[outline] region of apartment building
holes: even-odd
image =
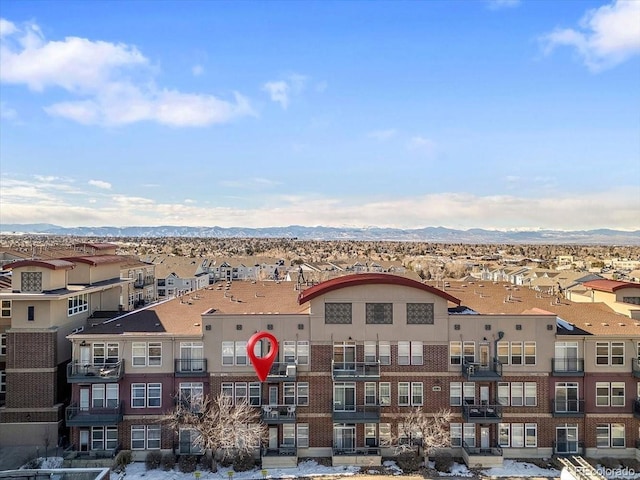
[[[622,318],[603,305],[578,304],[507,284],[452,283],[444,290],[404,277],[381,273],[360,273],[334,278],[300,291],[297,284],[261,281],[220,282],[201,291],[101,322],[91,322],[83,331],[69,335],[74,355],[67,374],[73,393],[65,416],[72,442],[79,451],[110,452],[117,448],[131,449],[140,459],[147,450],[162,449],[183,453],[198,453],[192,431],[171,432],[161,420],[176,404],[204,394],[230,396],[234,402],[247,402],[258,408],[269,433],[259,451],[265,466],[294,465],[300,457],[329,457],[334,464],[374,465],[393,452],[391,446],[402,434],[403,417],[416,406],[429,413],[451,407],[454,417],[450,426],[452,452],[471,465],[500,465],[504,458],[548,457],[554,454],[586,453],[595,456],[636,456],[639,432],[640,324]],[[280,342],[279,355],[265,383],[258,381],[246,353],[246,341],[257,331],[272,332]],[[419,438],[400,439],[419,442]]]
[[[566,290],[566,297],[575,302],[601,303],[606,305],[617,313],[640,321],[640,284],[636,283],[604,279],[594,279],[574,286]]]
[[[110,254],[87,255],[77,254],[61,259],[26,259],[7,264],[3,267],[11,271],[11,288],[0,291],[0,301],[2,305],[2,326],[4,330],[0,335],[0,383],[3,393],[0,409],[0,445],[39,443],[57,444],[64,427],[64,405],[71,393],[67,380],[66,364],[71,357],[71,346],[66,337],[85,328],[87,318],[97,311],[117,312],[122,290],[129,281],[120,279],[120,257]]]

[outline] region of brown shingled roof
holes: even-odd
[[[105,264],[121,263],[126,260],[122,257],[117,255],[91,255],[89,256],[77,256],[64,258],[63,260],[67,260],[71,262],[78,263],[83,263],[88,264],[94,266]]]
[[[640,284],[636,283],[618,281],[605,279],[599,280],[594,280],[582,283],[584,286],[590,288],[594,290],[613,293],[617,290],[625,288],[640,288]]]

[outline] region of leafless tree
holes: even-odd
[[[225,395],[220,395],[213,399],[208,396],[199,396],[186,401],[178,401],[175,409],[164,418],[164,422],[169,425],[176,431],[186,428],[194,430],[197,434],[194,440],[195,445],[205,450],[209,450],[224,457],[232,455],[245,455],[252,454],[255,449],[259,447],[266,434],[266,425],[260,421],[260,411],[246,402],[239,403],[234,406],[230,397]]]
[[[395,453],[398,454],[409,451],[422,452],[427,459],[434,451],[442,448],[446,448],[450,446],[450,435],[448,427],[452,416],[450,409],[442,409],[433,414],[424,412],[421,408],[417,407],[401,418],[401,421],[398,426],[398,435],[393,442]]]

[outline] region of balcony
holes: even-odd
[[[122,421],[123,416],[122,411],[122,402],[119,402],[116,407],[93,408],[95,407],[84,408],[80,408],[77,403],[72,403],[66,410],[66,426],[86,427],[91,426],[101,426],[114,425]]]
[[[464,404],[462,413],[464,420],[469,423],[497,423],[501,421],[502,417],[502,406],[497,404],[489,405],[484,405]]]
[[[639,398],[635,400],[633,404],[633,409],[634,417],[639,418],[640,418],[640,398]]]
[[[462,366],[462,373],[466,380],[475,381],[489,381],[500,380],[502,377],[502,363],[497,360],[494,360],[485,365],[477,363],[464,362]]]
[[[552,358],[552,375],[557,376],[584,376],[584,359],[580,358]]]
[[[333,421],[337,423],[379,423],[380,419],[380,407],[376,405],[368,405],[348,406],[340,410],[336,410],[337,405],[334,405],[333,416]]]
[[[156,282],[154,282],[154,277],[146,277],[143,279],[138,279],[134,281],[134,288],[142,288],[146,286],[152,285]]]
[[[174,371],[176,377],[208,376],[207,363],[207,359],[179,358],[181,359],[175,359],[175,367]]]
[[[332,466],[380,466],[382,461],[381,449],[376,447],[368,447],[347,448],[333,448],[332,457]]]
[[[297,376],[297,364],[290,362],[275,362],[272,366],[267,377],[267,382],[295,381]]]
[[[480,466],[484,468],[497,467],[503,466],[503,452],[502,448],[498,446],[488,447],[471,447],[465,442],[463,442],[463,459],[468,466]]]
[[[380,366],[379,362],[336,362],[335,359],[332,363],[332,372],[333,380],[338,381],[371,380],[380,379]]]
[[[636,358],[632,358],[632,372],[634,377],[639,378],[640,378],[640,359]]]
[[[564,442],[553,441],[553,454],[560,456],[584,456],[586,451],[584,441],[562,441]]]
[[[67,379],[68,383],[115,383],[122,379],[124,372],[124,359],[114,363],[81,363],[77,361],[73,361],[67,365]]]
[[[585,402],[583,399],[565,400],[560,401],[553,399],[551,401],[551,410],[553,417],[584,417],[585,413]]]
[[[261,418],[264,423],[269,424],[273,424],[296,423],[296,405],[263,405],[261,411]]]
[[[298,460],[297,455],[297,448],[294,446],[286,445],[282,445],[278,448],[264,448],[261,453],[262,461],[262,469],[288,468],[293,468],[297,467]]]

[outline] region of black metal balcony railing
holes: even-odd
[[[295,362],[277,362],[272,365],[268,375],[267,380],[272,382],[276,381],[295,381],[297,376],[297,366]]]
[[[555,399],[551,399],[551,412],[554,417],[583,417],[585,414],[585,401],[582,399],[565,399],[561,400]]]
[[[585,445],[583,441],[553,441],[552,445],[553,447],[553,454],[561,456],[568,455],[576,455],[585,456]]]
[[[261,418],[264,423],[271,424],[294,423],[296,422],[296,405],[263,405],[261,411]]]
[[[207,365],[207,359],[180,358],[175,360],[175,376],[200,376],[208,374]]]
[[[580,358],[551,358],[552,366],[552,374],[559,376],[584,376],[584,359]]]
[[[114,363],[82,363],[77,361],[73,361],[67,365],[67,381],[70,383],[89,382],[94,383],[113,383],[118,381],[124,376],[124,359]]]
[[[636,358],[632,358],[632,372],[634,376],[635,377],[640,378],[640,359]]]
[[[467,380],[482,381],[498,380],[502,378],[502,363],[496,359],[487,364],[475,363],[465,361],[462,366],[462,374]]]
[[[634,415],[636,418],[640,418],[640,397],[633,402],[633,411]]]
[[[462,411],[463,417],[468,423],[496,423],[500,421],[502,417],[502,406],[497,404],[483,405],[465,404]]]
[[[368,447],[364,447],[348,448],[343,448],[333,447],[333,456],[381,456],[381,449],[377,447]]]
[[[463,448],[468,455],[479,456],[503,456],[503,450],[500,446],[482,447],[473,447],[469,446],[466,442],[463,442]]]
[[[134,288],[142,288],[145,286],[154,285],[155,281],[154,277],[146,277],[143,279],[136,279],[134,282]]]
[[[284,445],[277,448],[263,448],[261,454],[263,456],[297,456],[297,448],[294,446],[284,446]]]
[[[66,426],[98,426],[113,425],[119,423],[123,419],[122,409],[123,403],[118,401],[117,405],[97,408],[97,407],[81,407],[76,403],[72,403],[65,411]]]
[[[367,380],[380,378],[380,362],[337,362],[333,359],[332,364],[332,374],[334,380]]]
[[[376,405],[365,405],[349,406],[343,407],[342,405],[334,404],[333,415],[333,421],[340,423],[376,423],[380,421],[380,407]]]

